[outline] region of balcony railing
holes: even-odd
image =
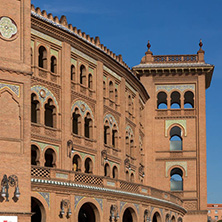
[[[192,116],[196,115],[196,110],[192,108],[188,109],[156,109],[157,113],[157,116],[161,117],[164,116]]]
[[[142,194],[144,195],[167,200],[179,205],[182,206],[183,203],[181,199],[176,196],[171,194],[171,193],[163,191],[158,189],[143,185],[121,180],[109,178],[109,177],[98,176],[90,174],[83,173],[52,168],[44,167],[32,166],[31,169],[31,176],[32,178],[36,178],[50,180],[54,180],[68,182],[73,182],[79,184],[84,184],[92,186],[112,188],[113,189],[125,191],[135,193]]]

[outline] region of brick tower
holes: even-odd
[[[30,80],[31,76],[30,57],[30,0],[1,0],[0,17],[0,49],[1,53],[0,58],[1,62],[0,67],[0,150],[1,159],[0,164],[1,195],[0,200],[0,221],[20,221],[29,222],[31,217],[30,210],[30,189],[31,191],[30,176]]]
[[[206,168],[206,125],[205,102],[205,91],[210,85],[212,75],[214,66],[205,63],[204,58],[204,52],[202,49],[202,42],[200,41],[200,48],[196,55],[180,55],[154,56],[150,50],[151,45],[148,41],[148,49],[141,61],[141,63],[133,68],[139,78],[149,93],[150,99],[146,105],[145,114],[145,130],[146,158],[146,183],[154,187],[169,191],[183,199],[185,208],[188,212],[184,219],[185,222],[190,221],[200,222],[207,221],[207,191]]]

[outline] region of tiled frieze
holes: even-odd
[[[59,108],[58,103],[56,98],[50,90],[43,86],[38,85],[34,85],[36,86],[31,87],[31,91],[34,92],[36,92],[38,96],[42,106],[44,106],[44,104],[50,96],[52,98],[55,104],[58,111],[59,113]]]
[[[15,94],[16,94],[17,97],[20,97],[20,86],[19,85],[6,83],[0,82],[0,91],[6,88]]]
[[[46,201],[48,205],[49,208],[50,206],[50,194],[46,192],[38,192]]]
[[[166,177],[168,177],[168,172],[171,167],[176,166],[181,166],[184,170],[185,172],[185,176],[187,176],[187,162],[183,161],[174,161],[170,162],[166,162]]]
[[[177,90],[181,92],[186,91],[184,90],[189,90],[194,91],[195,89],[195,84],[186,84],[182,85],[182,84],[180,85],[156,85],[156,91],[158,91],[163,90],[169,92],[173,90]]]
[[[167,138],[167,132],[171,125],[172,126],[173,124],[177,124],[182,126],[185,132],[185,135],[183,136],[187,136],[187,133],[186,120],[176,119],[172,120],[165,120],[165,135]]]
[[[82,117],[84,117],[87,112],[89,112],[93,120],[94,120],[94,117],[92,111],[88,105],[88,104],[81,100],[76,101],[72,106],[71,111],[73,113],[75,108],[78,107],[80,111]]]

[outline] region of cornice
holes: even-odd
[[[116,63],[121,68],[135,80],[137,81],[135,82],[129,79],[129,82],[133,83],[138,85],[142,95],[145,99],[146,100],[148,100],[149,96],[147,91],[143,85],[130,69],[124,62],[119,61],[100,48],[101,45],[98,46],[94,44],[90,41],[82,37],[64,26],[53,21],[33,11],[31,11],[32,20],[32,25],[43,28],[50,33],[52,33],[52,27],[55,27],[53,34],[55,36],[59,39],[64,41],[64,39],[68,42],[73,46],[79,49],[80,48],[85,51],[87,50],[85,48],[90,48],[94,52],[89,55],[96,58],[95,59],[102,61],[106,66],[111,67],[113,68],[111,69],[116,69]],[[126,74],[125,79],[130,78]],[[110,59],[108,65],[107,63],[107,59]],[[82,46],[86,46],[84,49]],[[106,58],[103,58],[105,54]],[[99,55],[99,60],[98,58]]]
[[[32,72],[28,72],[20,70],[18,70],[10,68],[2,67],[0,65],[0,70],[4,72],[6,72],[20,74],[27,76],[28,75],[32,76],[33,73]]]

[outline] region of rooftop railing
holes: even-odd
[[[195,55],[157,55],[153,56],[153,62],[158,63],[188,63],[197,62],[198,60],[197,55],[193,54]]]

